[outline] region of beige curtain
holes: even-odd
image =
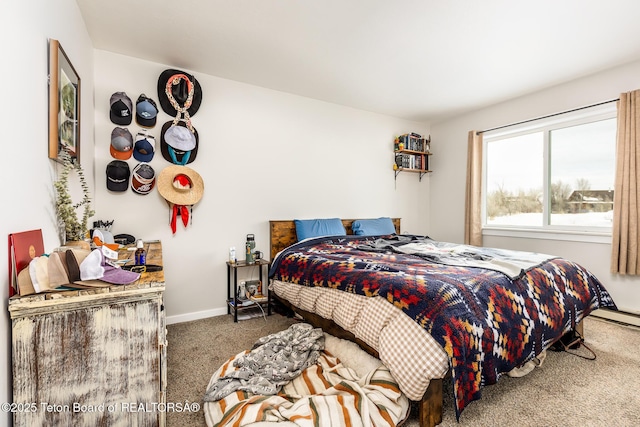
[[[640,274],[640,255],[638,251],[640,238],[638,224],[640,213],[640,183],[638,174],[640,166],[640,90],[621,94],[618,104],[616,170],[614,194],[611,271],[613,273],[636,275]]]
[[[482,157],[483,143],[482,134],[475,131],[470,131],[468,137],[467,175],[465,197],[465,231],[464,242],[469,245],[482,246],[481,209]]]

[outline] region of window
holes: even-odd
[[[613,192],[615,168],[616,125],[615,106],[612,102],[612,105],[559,115],[549,119],[542,119],[522,125],[485,133],[483,192],[483,228],[512,228],[577,231],[610,231],[612,224]]]

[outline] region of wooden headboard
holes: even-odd
[[[270,220],[270,259],[273,260],[277,253],[289,246],[297,242],[296,228],[294,220]],[[353,234],[352,227],[352,223],[358,219],[341,219],[342,222],[348,235]],[[391,218],[397,234],[400,234],[400,218]]]

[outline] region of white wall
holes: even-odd
[[[11,2],[3,2],[0,18],[0,38],[2,46],[3,65],[0,69],[0,77],[3,84],[3,100],[0,107],[3,132],[4,160],[0,172],[2,187],[3,212],[0,218],[0,235],[7,237],[9,233],[42,228],[46,251],[60,245],[54,220],[53,187],[57,164],[48,159],[47,43],[48,38],[58,39],[81,77],[81,114],[82,118],[81,139],[82,145],[81,160],[90,179],[93,173],[93,49],[76,2],[71,0],[40,1],[26,0]],[[0,298],[6,303],[0,313],[0,341],[4,350],[0,354],[0,402],[11,402],[11,331],[6,302],[8,297],[8,269],[6,261],[0,264]],[[10,425],[10,413],[0,415],[0,425]],[[4,243],[0,248],[0,259],[7,260],[7,247]]]
[[[480,110],[454,119],[432,125],[433,148],[438,154],[432,158],[435,173],[431,175],[429,225],[429,230],[432,237],[447,241],[462,242],[464,238],[464,199],[466,174],[467,136],[469,130],[481,130],[517,122],[617,98],[620,93],[640,88],[640,61],[572,81],[562,85]],[[509,237],[485,236],[483,244],[489,246],[536,251],[564,256],[581,264],[595,274],[610,292],[620,309],[633,313],[640,313],[640,279],[636,277],[627,277],[609,274],[609,265],[611,244],[570,242],[556,240],[521,239]]]
[[[412,131],[428,134],[428,126],[296,96],[202,74],[177,64],[157,64],[104,51],[95,51],[96,219],[115,220],[112,233],[128,233],[140,238],[162,240],[167,288],[166,308],[170,323],[202,316],[226,313],[226,264],[229,247],[235,245],[239,258],[243,255],[246,233],[256,234],[256,249],[268,254],[269,220],[323,217],[359,218],[384,216],[401,217],[403,231],[426,234],[429,193],[429,176],[424,177],[420,183],[417,174],[402,174],[394,181],[392,146],[395,135]],[[124,91],[135,101],[142,92],[158,101],[157,86],[158,77],[165,68],[176,68],[194,73],[203,88],[203,102],[192,120],[201,140],[196,160],[188,165],[201,175],[205,184],[204,197],[193,209],[194,224],[185,229],[180,223],[174,236],[169,226],[169,208],[157,191],[143,197],[132,192],[114,193],[106,189],[105,166],[113,160],[109,152],[110,134],[115,125],[108,119],[109,98],[114,91]],[[157,174],[169,164],[158,151],[151,163]],[[159,144],[161,125],[171,118],[163,112],[152,132]],[[127,126],[134,135],[140,128],[135,122]],[[132,158],[128,162],[132,169],[138,162]]]

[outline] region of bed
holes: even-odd
[[[419,403],[421,426],[432,426],[441,423],[443,380],[452,380],[456,417],[472,401],[480,399],[482,387],[495,383],[502,376],[529,364],[567,332],[581,329],[581,321],[596,308],[617,309],[608,292],[590,272],[568,260],[547,255],[468,246],[436,241],[426,236],[400,235],[400,218],[370,220],[340,219],[344,232],[322,236],[298,236],[300,220],[270,221],[270,297],[299,314],[308,322],[335,336],[352,340],[385,363],[408,398]],[[354,234],[354,228],[365,221],[388,220],[385,234],[374,233]]]

